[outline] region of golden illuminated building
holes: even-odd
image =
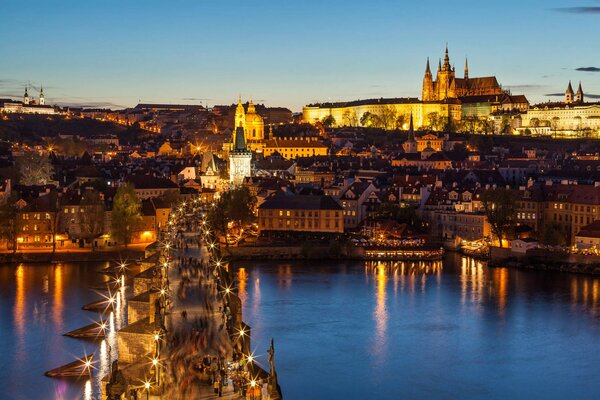
[[[319,142],[317,137],[299,138],[274,138],[271,124],[267,138],[265,137],[264,124],[263,118],[257,112],[251,99],[246,110],[240,98],[239,98],[234,118],[235,128],[233,139],[236,137],[238,128],[242,128],[245,136],[245,144],[247,149],[252,152],[262,152],[266,157],[277,153],[287,159],[294,159],[300,157],[323,156],[328,155],[328,147]],[[223,147],[230,153],[234,148],[234,140]]]
[[[322,122],[326,118],[333,117],[333,126],[370,126],[371,122],[363,117],[368,113],[377,117],[385,129],[408,129],[409,116],[413,116],[415,129],[437,125],[433,121],[443,119],[458,122],[465,116],[471,116],[475,114],[479,117],[485,117],[495,111],[501,110],[506,111],[516,109],[524,111],[529,105],[524,96],[513,96],[503,90],[495,76],[470,78],[469,74],[468,63],[465,63],[464,78],[457,78],[455,68],[451,65],[447,47],[444,60],[439,62],[435,80],[428,59],[427,61],[422,90],[422,99],[412,98],[384,98],[332,103],[319,103],[307,105],[303,109],[303,121],[310,123]]]

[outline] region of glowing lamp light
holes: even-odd
[[[145,389],[148,390],[150,389],[151,385],[149,381],[146,381],[144,384]]]
[[[254,359],[252,355],[249,355],[248,358],[248,362],[251,363],[252,363]]]
[[[253,389],[256,385],[256,381],[255,380],[251,380],[250,384],[251,382],[251,387],[253,387]]]
[[[152,365],[155,366],[158,364],[158,359],[154,358],[152,360]]]
[[[155,334],[154,337],[155,341],[158,341],[160,338],[159,334]]]

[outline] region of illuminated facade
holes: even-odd
[[[57,114],[56,110],[51,106],[45,104],[45,98],[43,88],[41,88],[38,102],[28,95],[28,88],[26,88],[22,101],[14,101],[0,100],[0,113],[34,114],[43,114],[48,115]]]
[[[439,61],[436,79],[434,82],[430,68],[429,59],[427,62],[422,91],[422,99],[424,102],[433,101],[441,101],[447,99],[455,99],[463,97],[493,95],[499,95],[503,94],[502,88],[495,77],[485,77],[469,78],[468,61],[465,62],[464,78],[456,78],[455,68],[451,66],[449,57],[448,48],[446,47],[444,62]]]
[[[234,135],[233,149],[229,153],[229,165],[230,183],[235,186],[240,186],[243,182],[245,177],[251,177],[251,168],[252,152],[246,147],[245,134],[243,126],[237,126]]]
[[[576,135],[581,132],[586,132],[592,135],[600,135],[600,103],[586,103],[581,84],[580,82],[577,93],[575,94],[569,81],[563,102],[547,103],[539,104],[532,107],[525,113],[521,117],[521,127],[517,130],[521,132],[528,130],[532,133],[537,134],[554,134],[558,132],[568,135]]]
[[[331,116],[334,120],[333,126],[368,126],[369,122],[363,121],[363,117],[367,112],[385,120],[391,115],[397,120],[403,121],[402,125],[384,123],[386,129],[394,128],[407,130],[409,118],[412,114],[416,130],[433,125],[432,121],[434,117],[459,121],[465,116],[488,117],[492,112],[516,110],[524,111],[530,106],[525,96],[513,96],[503,91],[495,76],[469,78],[468,62],[465,65],[464,78],[457,78],[455,68],[451,66],[447,47],[444,60],[439,62],[437,73],[434,79],[428,59],[422,86],[422,99],[412,98],[385,98],[333,103],[320,103],[308,105],[303,108],[303,121],[310,123],[315,123]]]
[[[286,159],[293,159],[301,157],[324,156],[328,155],[328,147],[319,142],[316,137],[308,137],[306,138],[273,138],[264,142],[264,146],[262,150],[264,155],[268,156],[272,155],[276,152]]]

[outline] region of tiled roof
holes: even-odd
[[[341,206],[330,196],[294,195],[285,195],[281,194],[266,199],[259,207],[261,209],[287,209],[310,210],[342,210]]]

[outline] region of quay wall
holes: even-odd
[[[517,254],[507,249],[492,248],[490,261],[488,262],[488,266],[493,267],[503,267],[524,269],[540,271],[552,271],[583,274],[594,275],[600,275],[600,257],[596,256],[577,254],[558,254],[554,253],[538,254]]]
[[[144,251],[140,250],[122,249],[124,250],[87,252],[65,252],[63,251],[54,253],[48,252],[39,252],[23,253],[19,252],[14,254],[10,253],[0,253],[0,263],[37,263],[60,262],[84,262],[111,261],[122,258],[127,259],[134,259],[144,256]]]

